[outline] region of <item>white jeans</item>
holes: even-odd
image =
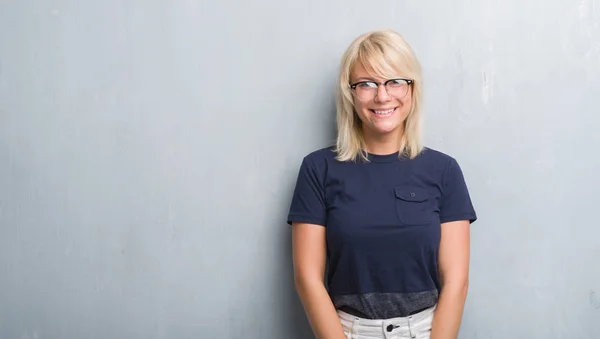
[[[348,339],[429,339],[435,306],[410,316],[386,319],[366,319],[354,316],[339,310],[337,312],[341,321],[345,334]]]

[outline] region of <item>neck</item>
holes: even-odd
[[[374,135],[364,130],[364,139],[368,152],[372,154],[383,155],[391,154],[399,151],[399,147],[400,133],[394,133],[382,134]]]

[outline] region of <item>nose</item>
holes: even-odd
[[[382,84],[380,84],[377,88],[377,94],[375,98],[375,101],[380,102],[387,102],[391,100],[391,96],[388,93],[386,87]]]

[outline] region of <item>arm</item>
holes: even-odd
[[[318,225],[303,223],[293,223],[292,237],[295,286],[308,318],[310,324],[315,335],[319,339],[345,339],[341,322],[333,305],[324,284],[324,279],[326,255],[326,238],[325,227]]]
[[[459,331],[468,287],[469,259],[470,235],[469,234],[470,224],[468,220],[462,220],[443,223],[441,227],[441,240],[439,252],[439,269],[441,284],[441,291],[434,317],[432,326],[431,339],[456,339]]]

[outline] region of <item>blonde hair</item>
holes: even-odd
[[[368,161],[368,155],[362,132],[361,121],[356,114],[351,90],[349,86],[350,75],[356,64],[361,63],[367,72],[372,76],[383,78],[392,78],[400,75],[415,80],[411,86],[412,92],[412,105],[404,123],[402,136],[399,142],[400,155],[407,156],[412,159],[422,151],[423,147],[421,140],[421,118],[422,80],[421,66],[413,50],[400,34],[390,29],[386,29],[362,34],[352,42],[343,55],[339,71],[339,81],[336,93],[337,122],[336,159],[340,161],[354,161],[361,159]]]

